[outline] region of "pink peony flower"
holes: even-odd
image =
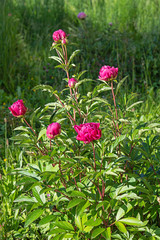
[[[74,87],[77,82],[78,81],[74,78],[70,78],[72,79],[69,79],[68,84],[70,88],[74,88]]]
[[[63,30],[59,29],[60,30],[55,31],[52,36],[54,41],[57,42],[61,42],[61,40],[64,45],[66,42],[66,34]]]
[[[24,100],[17,100],[16,102],[11,105],[11,107],[9,107],[10,112],[11,110],[12,115],[16,117],[20,117],[24,115],[25,115],[25,114],[27,110],[27,109],[24,104],[23,101]]]
[[[116,79],[116,78],[118,74],[118,68],[110,67],[112,66],[105,66],[107,65],[103,66],[100,70],[99,75],[99,79],[102,80],[107,81],[111,80]]]
[[[83,12],[81,12],[76,16],[80,19],[84,19],[88,16]]]
[[[101,129],[99,129],[100,123],[84,123],[86,124],[75,125],[74,128],[75,130],[78,134],[76,138],[77,140],[82,141],[86,144],[87,144],[95,140],[97,140],[101,138]]]
[[[61,132],[61,125],[59,123],[55,122],[56,123],[51,123],[47,128],[46,134],[49,139],[53,139],[55,136],[60,134]]]

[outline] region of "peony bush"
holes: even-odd
[[[16,128],[17,135],[12,138],[15,143],[20,145],[25,153],[30,157],[30,162],[13,171],[12,174],[17,174],[19,180],[17,184],[20,189],[14,201],[15,206],[19,214],[23,213],[24,225],[27,232],[32,228],[37,228],[42,239],[125,239],[144,239],[151,237],[158,240],[159,231],[155,226],[159,220],[159,204],[158,200],[159,178],[157,172],[158,164],[152,161],[157,157],[153,150],[145,150],[151,148],[154,138],[149,142],[147,132],[152,133],[156,130],[154,124],[139,125],[132,117],[133,109],[142,102],[133,102],[134,96],[121,96],[120,87],[126,79],[118,80],[118,67],[102,66],[96,80],[82,78],[85,70],[77,74],[73,60],[80,51],[76,49],[68,59],[67,47],[69,43],[67,34],[61,29],[53,33],[53,42],[51,49],[58,55],[49,57],[58,62],[57,67],[63,70],[66,75],[66,88],[59,92],[51,86],[45,85],[36,86],[34,90],[48,91],[52,100],[42,109],[35,109],[34,113],[29,114],[22,100],[18,100],[9,108],[13,116],[21,118],[24,125]],[[91,92],[83,93],[82,86],[93,81],[97,83]],[[34,122],[38,122],[41,127],[37,129]],[[70,76],[70,70],[75,71],[74,75]],[[116,101],[122,98],[121,105]],[[152,211],[153,206],[157,211]]]

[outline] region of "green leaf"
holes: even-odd
[[[103,221],[99,218],[95,219],[91,219],[86,222],[85,223],[86,226],[99,226],[102,222]]]
[[[111,228],[109,227],[108,226],[107,230],[105,230],[102,234],[105,238],[105,240],[111,240]]]
[[[92,233],[92,239],[95,238],[103,232],[105,231],[105,228],[96,228]]]
[[[84,79],[80,81],[77,82],[79,83],[76,83],[75,88],[79,87],[81,84],[91,81],[95,81],[91,79]]]
[[[42,129],[39,133],[38,138],[38,140],[44,135],[46,135],[46,128]]]
[[[115,224],[119,230],[123,233],[126,233],[127,231],[123,223],[119,222],[116,222]]]
[[[67,207],[67,209],[68,209],[72,208],[76,206],[82,202],[84,201],[84,200],[77,198],[79,199],[74,199],[70,201]]]
[[[50,85],[38,85],[34,87],[33,90],[39,90],[51,92],[51,93],[55,91],[54,90]]]
[[[37,219],[43,214],[44,210],[45,209],[38,209],[36,210],[35,210],[28,215],[26,219],[25,226],[24,225],[25,229],[27,227],[33,222]]]
[[[84,197],[85,199],[86,195],[82,192],[78,191],[72,191],[71,195],[69,196],[74,197]]]
[[[47,215],[47,216],[41,219],[39,223],[39,225],[43,225],[50,222],[54,220],[56,220],[57,216],[51,215]]]
[[[74,57],[81,51],[79,50],[75,50],[70,57],[68,61],[68,66],[69,66]]]
[[[139,101],[137,102],[136,102],[128,107],[126,110],[127,111],[128,111],[134,107],[135,106],[141,103],[143,103],[143,101]]]
[[[69,230],[74,231],[74,229],[72,225],[70,225],[72,224],[66,221],[59,221],[55,223],[55,227],[56,226],[60,228],[65,230]]]
[[[127,217],[129,218],[124,218],[119,220],[119,222],[121,222],[127,225],[139,226],[143,226],[145,224],[143,222],[136,218],[132,217]]]
[[[116,96],[120,88],[123,83],[127,78],[129,76],[124,77],[118,84],[116,90],[115,96]]]
[[[40,194],[41,188],[42,187],[36,186],[33,188],[32,187],[32,191],[34,196],[38,202],[42,205],[46,202],[45,196],[43,192],[43,194]]]
[[[29,202],[36,203],[37,201],[37,200],[31,197],[26,196],[22,195],[20,196],[13,201],[16,202]]]
[[[124,210],[124,208],[120,207],[117,213],[116,217],[116,221],[117,221],[122,217],[124,216],[126,211],[125,210],[127,210],[127,208]]]
[[[53,234],[66,232],[66,230],[61,228],[55,228],[51,230],[48,234],[49,235]],[[55,239],[55,238],[54,237],[54,239]]]
[[[53,56],[49,57],[49,58],[54,60],[60,63],[62,63],[62,62],[61,58],[60,58],[56,56]]]
[[[126,135],[119,135],[121,136],[117,137],[113,144],[111,146],[111,151],[112,153],[114,149],[126,138]]]
[[[90,206],[90,202],[88,201],[84,201],[83,199],[83,202],[77,206],[77,207],[76,211],[78,216],[80,215],[84,212],[86,208]],[[82,199],[81,198],[81,200],[82,200]]]

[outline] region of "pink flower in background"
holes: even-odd
[[[107,81],[111,80],[116,79],[116,78],[118,74],[118,68],[110,67],[112,66],[105,66],[107,65],[103,66],[100,70],[99,75],[99,79],[102,80]]]
[[[59,123],[55,122],[56,123],[50,123],[52,124],[48,125],[47,129],[46,134],[49,139],[53,139],[55,136],[60,134],[61,132],[61,125]]]
[[[12,13],[8,13],[9,18],[11,15],[12,17]]]
[[[82,141],[86,144],[87,144],[95,140],[97,140],[101,138],[101,129],[99,129],[100,123],[84,123],[86,124],[75,125],[74,128],[75,130],[78,134],[76,138],[77,140]]]
[[[9,107],[10,112],[11,110],[12,115],[16,117],[20,117],[24,115],[25,115],[25,114],[27,110],[27,109],[24,104],[23,101],[24,100],[17,100],[16,102],[11,105],[11,107]]]
[[[62,42],[64,45],[66,42],[66,34],[63,30],[59,29],[60,30],[55,31],[52,36],[54,41],[57,42],[63,41]]]
[[[114,24],[111,22],[110,21],[109,26],[112,26]]]
[[[76,16],[80,19],[84,19],[88,16],[83,12],[81,12]]]
[[[70,78],[72,79],[69,79],[68,84],[70,88],[74,88],[74,87],[77,82],[78,81],[74,78]]]

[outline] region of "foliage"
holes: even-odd
[[[58,62],[57,68],[63,69],[67,76],[64,80],[67,84],[70,77],[70,72],[75,71],[73,77],[79,81],[73,89],[67,86],[61,92],[48,85],[37,85],[34,90],[48,92],[52,101],[46,104],[44,108],[38,108],[33,113],[21,118],[22,124],[27,123],[27,126],[19,126],[15,128],[15,133],[11,139],[21,149],[17,155],[19,163],[19,168],[14,167],[9,168],[10,178],[4,175],[1,190],[4,204],[6,199],[10,204],[8,209],[16,209],[16,216],[20,214],[16,222],[17,228],[13,227],[15,216],[13,222],[8,224],[12,226],[7,231],[4,224],[7,213],[1,220],[3,237],[8,233],[8,239],[30,237],[35,238],[31,235],[35,232],[37,239],[135,239],[159,239],[159,187],[160,183],[159,170],[160,151],[159,146],[159,133],[160,127],[159,118],[150,120],[137,116],[137,107],[144,104],[143,101],[137,101],[137,94],[121,94],[120,87],[127,79],[117,80],[113,79],[109,82],[96,80],[94,88],[87,93],[87,86],[90,79],[82,78],[85,72],[77,72],[72,61],[80,51],[74,51],[68,59],[67,46],[58,42],[50,48],[58,55],[50,57]],[[98,140],[94,141],[89,144],[81,143],[76,140],[76,133],[73,126],[87,122],[100,122],[100,127],[102,131],[102,137]],[[53,122],[60,122],[62,133],[51,140],[47,139],[46,132],[47,125]],[[16,190],[10,194],[8,187],[4,189],[6,177],[13,184],[11,188]],[[21,229],[23,225],[25,230]]]

